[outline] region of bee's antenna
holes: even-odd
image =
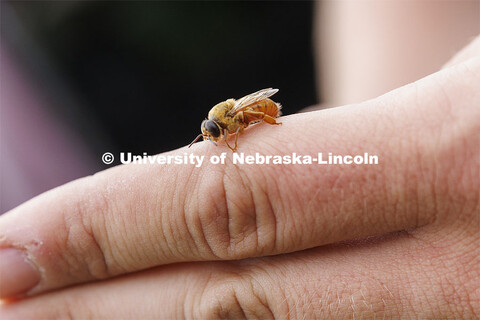
[[[191,143],[188,147],[189,148],[201,137],[206,136],[206,134],[199,134]]]

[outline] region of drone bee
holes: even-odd
[[[238,139],[239,134],[252,123],[256,123],[262,121],[272,125],[282,125],[274,119],[281,115],[281,105],[268,98],[280,91],[277,89],[267,88],[248,95],[238,100],[233,99],[229,99],[218,104],[213,107],[208,114],[208,119],[204,120],[201,125],[201,132],[188,147],[190,147],[202,136],[204,140],[208,140],[215,144],[223,138],[227,146],[234,152],[236,152]],[[233,134],[235,135],[235,144],[233,148],[228,144],[228,137]]]

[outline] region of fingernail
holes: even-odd
[[[33,265],[28,262],[24,252],[13,248],[0,249],[0,298],[12,297],[26,292],[35,286],[40,280],[40,276],[37,270],[34,269]]]

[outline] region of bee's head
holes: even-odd
[[[209,140],[213,142],[214,142],[218,141],[221,137],[221,129],[219,125],[214,121],[212,120],[204,120],[201,125],[201,130],[203,135],[203,139],[205,140]]]
[[[201,127],[201,131],[202,133],[196,137],[194,141],[188,146],[188,148],[195,143],[202,136],[204,140],[208,140],[211,142],[216,145],[216,141],[220,139],[222,135],[222,131],[220,126],[215,121],[206,119],[202,122]]]

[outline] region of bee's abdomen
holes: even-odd
[[[267,99],[260,101],[255,104],[251,106],[252,110],[253,111],[262,112],[265,114],[275,118],[281,115],[281,105],[267,98]]]

